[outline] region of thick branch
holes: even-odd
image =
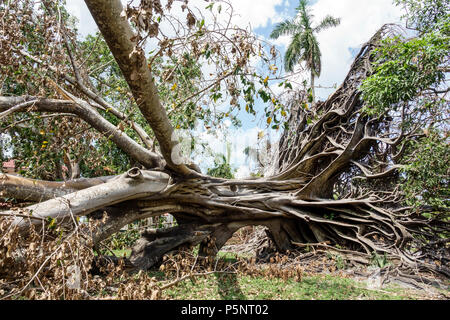
[[[105,183],[40,203],[24,208],[31,217],[44,218],[50,218],[62,221],[78,215],[86,215],[104,207],[125,201],[142,197],[153,195],[165,189],[169,182],[169,176],[164,173],[152,171],[143,171],[135,168]],[[15,217],[15,224],[24,229],[29,226],[29,223],[36,224],[40,224],[39,220],[34,219],[30,221],[21,217]],[[8,212],[13,215],[13,212]]]
[[[147,168],[162,168],[164,164],[160,156],[146,149],[125,134],[104,118],[95,110],[86,103],[82,105],[74,101],[49,99],[24,96],[18,97],[4,97],[0,96],[0,111],[4,111],[33,99],[33,111],[46,112],[62,112],[75,114],[85,121],[102,134],[112,141],[121,149],[131,157],[143,165]],[[20,109],[16,111],[22,111],[25,109]]]
[[[114,178],[113,176],[107,177],[101,177],[88,179],[84,178],[60,182],[36,180],[15,175],[5,174],[0,174],[0,197],[7,198],[13,198],[19,200],[37,202],[49,200],[53,198],[58,197],[80,190],[84,189],[104,183]]]

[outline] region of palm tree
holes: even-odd
[[[340,19],[327,15],[317,26],[313,27],[313,16],[308,8],[308,0],[300,0],[299,5],[296,9],[297,15],[293,19],[287,20],[276,25],[269,38],[276,39],[283,35],[289,35],[293,36],[292,40],[285,54],[285,71],[292,72],[296,64],[302,62],[306,62],[306,67],[311,73],[311,88],[312,100],[315,101],[314,78],[320,76],[321,72],[321,54],[318,42],[315,35],[321,31],[331,27],[337,27],[340,23]]]

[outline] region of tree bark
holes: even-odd
[[[54,219],[59,222],[67,221],[81,215],[86,215],[99,209],[128,200],[149,196],[162,191],[166,188],[169,182],[169,176],[161,172],[142,171],[134,167],[126,173],[102,184],[78,191],[42,202],[25,208],[26,213],[30,216],[30,220],[21,216],[16,216],[13,224],[17,226],[22,230],[26,230],[30,224],[38,225],[49,219]],[[14,216],[14,212],[10,211],[5,213]]]
[[[81,178],[62,182],[52,181],[45,181],[27,178],[22,177],[18,175],[6,174],[0,174],[0,198],[12,198],[24,201],[39,202],[48,200],[74,192],[104,183],[114,178],[114,176],[91,178]]]

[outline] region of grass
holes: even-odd
[[[381,291],[367,289],[364,284],[350,279],[333,276],[314,276],[304,277],[301,282],[296,282],[292,279],[284,280],[275,278],[269,279],[261,277],[253,277],[245,275],[233,275],[215,274],[196,279],[195,281],[189,280],[180,283],[175,287],[170,288],[164,291],[164,298],[182,300],[188,299],[195,300],[299,300],[355,300],[359,299],[368,300],[397,300],[414,299],[399,289],[392,288]]]
[[[238,254],[231,252],[219,251],[217,255],[218,258],[221,258],[227,261],[232,262],[236,262],[238,258],[238,257],[243,258],[247,257],[251,257],[250,253],[249,255]],[[125,257],[129,258],[131,254],[131,249],[123,249],[119,250],[115,249],[117,250],[112,250],[114,254],[118,257]],[[193,253],[194,254],[196,254],[198,249],[195,249]]]
[[[367,288],[367,283],[335,275],[318,275],[304,276],[301,282],[297,282],[292,279],[285,280],[278,278],[257,277],[243,274],[227,274],[217,273],[180,282],[175,286],[164,290],[162,298],[180,300],[413,300],[422,298],[416,292],[393,286],[377,290]],[[240,257],[236,253],[220,251],[218,257],[232,263]],[[168,280],[163,272],[157,271],[149,271],[149,274],[159,280]],[[131,250],[113,250],[117,257],[130,256]]]

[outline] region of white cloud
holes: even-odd
[[[252,28],[266,27],[270,19],[272,23],[280,21],[280,15],[275,8],[277,6],[282,4],[283,0],[260,0],[256,1],[250,0],[231,0],[230,2],[234,9],[234,11],[237,15],[235,21],[235,23],[241,27],[245,27],[250,24]]]

